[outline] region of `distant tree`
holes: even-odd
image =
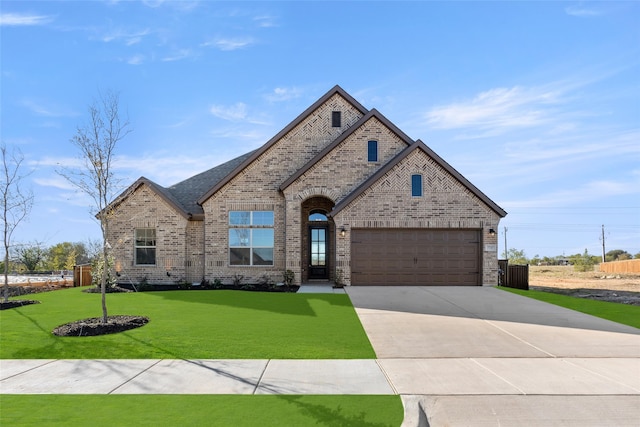
[[[15,251],[17,260],[24,265],[27,271],[37,271],[42,262],[46,256],[46,250],[44,249],[42,244],[38,242],[28,244],[18,247]]]
[[[556,263],[556,261],[554,257],[544,256],[541,261],[541,264],[544,265],[555,265]]]
[[[627,252],[623,250],[618,249],[616,250],[612,250],[606,253],[605,256],[605,260],[608,262],[614,261],[631,259],[631,255]]]
[[[88,110],[90,118],[87,125],[78,127],[75,136],[70,140],[78,150],[84,166],[79,170],[71,170],[67,169],[58,172],[71,183],[92,199],[94,203],[92,212],[99,221],[102,234],[101,251],[100,257],[103,261],[103,265],[108,266],[107,260],[109,256],[110,248],[107,238],[109,233],[110,217],[112,213],[109,209],[109,203],[115,197],[115,193],[118,187],[113,168],[114,155],[119,142],[131,132],[129,120],[120,116],[119,93],[108,91],[90,105]],[[106,300],[106,291],[108,275],[108,268],[104,268],[101,275],[100,286],[101,290],[102,322],[106,324],[108,319]]]
[[[49,270],[71,270],[76,265],[88,262],[88,260],[86,248],[84,243],[78,242],[74,243],[70,242],[62,242],[50,247],[46,252],[45,268]]]
[[[639,252],[634,255],[634,259],[640,259],[640,252]]]
[[[507,256],[510,265],[516,265],[520,264],[521,265],[528,264],[528,261],[525,254],[524,250],[518,250],[514,248],[508,249]]]
[[[84,264],[93,262],[94,259],[100,257],[102,251],[100,239],[93,239],[89,238],[84,244],[86,252],[86,258],[78,262]]]
[[[9,254],[12,243],[12,237],[14,232],[21,222],[25,220],[29,214],[33,205],[34,197],[30,190],[27,191],[23,189],[22,182],[26,175],[23,175],[21,169],[23,164],[24,158],[20,150],[16,148],[9,150],[3,143],[0,147],[1,163],[0,176],[0,212],[2,227],[4,251],[4,301],[7,302],[9,297],[8,271],[9,269]]]
[[[534,265],[540,265],[542,264],[542,260],[539,255],[536,254],[534,257],[529,260],[530,263]]]
[[[575,270],[585,272],[589,271],[593,271],[595,265],[598,263],[599,257],[590,255],[586,248],[582,255],[577,255],[570,257]]]

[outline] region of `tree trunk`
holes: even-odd
[[[102,323],[105,324],[107,323],[108,313],[107,314],[106,295],[106,283],[107,279],[108,259],[108,255],[106,245],[106,240],[103,246],[103,254],[102,252],[103,260],[103,267],[101,275],[101,298],[102,312],[103,314],[102,319]]]
[[[9,293],[8,270],[9,256],[9,254],[8,245],[5,244],[4,265],[4,278],[3,301],[8,303]]]

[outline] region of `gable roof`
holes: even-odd
[[[279,186],[280,191],[283,191],[323,158],[336,147],[339,145],[368,121],[373,118],[377,119],[393,132],[404,142],[409,146],[415,142],[409,137],[394,124],[378,111],[374,108],[366,114],[335,140],[315,156],[304,166]]]
[[[333,217],[336,215],[362,194],[378,180],[412,153],[416,150],[421,150],[430,157],[440,166],[453,176],[472,193],[488,206],[501,217],[505,217],[507,212],[490,199],[462,175],[427,146],[421,140],[417,140],[416,142],[408,147],[358,187],[351,193],[337,204],[329,215]]]
[[[208,199],[236,176],[251,163],[259,157],[284,136],[297,126],[324,103],[336,94],[338,94],[364,115],[369,111],[338,85],[336,85],[324,95],[309,107],[288,125],[261,147],[255,151],[232,171],[226,176],[214,185],[197,200],[197,204],[201,205]]]
[[[146,185],[186,219],[201,220],[204,218],[204,212],[201,206],[196,203],[197,199],[204,193],[218,182],[225,177],[240,164],[253,154],[252,151],[187,179],[169,187],[162,187],[146,177],[141,177],[111,202],[108,208],[113,209],[121,203],[131,194],[141,186]]]
[[[247,160],[256,151],[251,151],[215,167],[171,186],[166,189],[180,204],[186,212],[195,215],[204,215],[203,207],[197,203],[198,199],[210,189],[226,177],[241,164]]]

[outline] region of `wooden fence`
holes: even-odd
[[[90,286],[92,281],[91,269],[91,265],[80,265],[78,266],[74,266],[74,286]]]
[[[608,262],[601,263],[599,268],[601,272],[622,274],[629,273],[640,273],[640,259],[635,259],[631,260],[627,260]]]
[[[509,287],[518,289],[529,290],[529,265],[508,265],[508,260],[498,260],[499,268],[499,279],[498,284],[501,286]]]

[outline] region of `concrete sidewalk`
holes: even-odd
[[[382,394],[427,395],[640,395],[640,375],[628,375],[640,369],[638,359],[616,359],[613,365],[610,359],[595,358],[577,359],[486,358],[454,358],[448,359],[314,360],[159,360],[137,359],[63,360],[1,360],[0,365],[0,392],[7,394]]]
[[[493,288],[395,287],[348,287],[347,291],[377,355],[377,360],[6,360],[0,361],[0,393],[13,394],[311,394],[400,394],[405,406],[405,426],[640,426],[640,330],[526,298]]]

